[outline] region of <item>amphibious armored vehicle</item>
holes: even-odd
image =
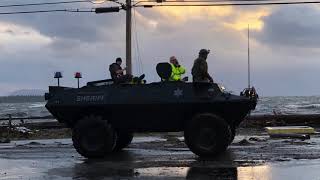
[[[128,146],[131,142],[133,137],[133,133],[140,132],[176,132],[183,131],[185,142],[192,152],[200,156],[214,156],[226,150],[228,146],[234,139],[236,129],[240,123],[257,104],[257,95],[254,89],[250,88],[245,90],[240,96],[234,95],[223,91],[216,83],[195,82],[191,83],[166,81],[171,73],[171,66],[165,63],[160,63],[157,67],[157,71],[162,81],[148,84],[114,84],[112,80],[105,80],[90,82],[85,86],[80,88],[75,88],[56,86],[49,86],[49,92],[45,95],[47,102],[46,107],[50,112],[60,123],[64,123],[73,130],[72,138],[75,149],[82,155],[88,158],[98,158],[120,150]]]

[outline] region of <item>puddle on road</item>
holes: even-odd
[[[21,140],[13,141],[9,143],[6,143],[0,144],[0,149],[15,148],[13,147],[20,146],[26,146],[33,145],[36,143],[38,143],[38,145],[47,146],[66,145],[72,145],[72,140],[69,138],[65,139],[52,139],[34,140]],[[147,136],[145,137],[134,137],[132,143],[136,143],[155,142],[164,142],[168,140],[155,136]]]
[[[57,145],[64,144],[71,145],[71,139],[63,139],[61,140],[41,140],[34,143],[31,141],[24,141],[14,142],[14,145],[43,146],[50,146],[50,148],[44,149],[39,148],[23,149],[18,148],[13,152],[4,149],[0,155],[0,180],[5,179],[102,179],[106,178],[115,179],[215,179],[266,180],[273,179],[288,179],[292,180],[309,179],[319,179],[320,175],[320,159],[310,160],[302,160],[284,159],[280,162],[265,163],[265,161],[247,160],[251,158],[239,159],[238,161],[236,156],[226,153],[226,157],[221,157],[221,160],[206,160],[204,161],[195,159],[191,151],[185,148],[168,148],[165,150],[132,148],[123,152],[121,156],[114,156],[98,161],[87,161],[76,154],[74,148],[62,149]],[[134,143],[160,141],[166,141],[166,139],[150,137],[138,137],[134,139]],[[303,151],[308,152],[306,147],[299,145]],[[167,165],[170,166],[184,166],[182,167],[163,167]],[[176,163],[181,159],[186,162],[180,163]],[[128,168],[130,167],[147,167],[149,168]],[[147,160],[142,157],[153,157]],[[59,148],[51,148],[51,145]],[[161,167],[150,167],[151,166],[163,166]],[[320,142],[317,138],[315,142]],[[314,148],[319,148],[319,145]],[[242,153],[249,153],[245,151]],[[0,146],[1,148],[6,146]],[[236,165],[241,167],[235,167]]]
[[[132,143],[136,143],[151,142],[164,142],[167,140],[165,139],[160,137],[154,136],[147,136],[143,137],[134,137]]]
[[[46,179],[50,178],[57,179],[73,179],[77,178],[84,179],[100,178],[125,179],[205,179],[228,179],[251,180],[288,179],[292,180],[309,179],[319,179],[320,175],[319,166],[320,168],[320,160],[294,160],[287,162],[267,163],[262,165],[241,167],[230,167],[232,166],[220,167],[217,165],[204,164],[188,167],[160,167],[138,168],[127,169],[126,165],[116,168],[108,161],[91,162],[75,161],[71,159],[64,162],[57,160],[45,161],[23,160],[10,160],[0,160],[0,180],[5,179]]]
[[[199,179],[241,179],[245,180],[252,179],[256,179],[256,175],[261,176],[265,175],[263,170],[267,167],[265,166],[257,166],[253,167],[239,167],[217,168],[195,167],[163,167],[149,168],[145,168],[135,169],[135,174],[142,178],[147,177],[164,177],[176,178]]]
[[[46,179],[58,179],[54,177],[59,177],[59,174],[58,176],[52,175],[47,175],[45,172],[53,168],[67,166],[65,167],[71,166],[75,162],[70,161],[66,161],[64,162],[60,160],[48,160],[48,159],[43,161],[41,160],[20,160],[4,159],[0,159],[0,180],[8,180],[8,179],[12,180],[19,179],[31,179],[35,180]],[[60,179],[65,179],[63,178],[57,178]]]
[[[167,177],[174,178],[201,179],[227,179],[250,180],[259,180],[282,179],[298,180],[305,179],[319,179],[320,173],[318,170],[320,165],[320,162],[314,163],[309,164],[309,161],[305,161],[304,163],[295,163],[273,164],[255,166],[241,167],[228,167],[216,168],[194,167],[167,167],[147,168],[135,169],[135,174],[142,178],[147,177]]]

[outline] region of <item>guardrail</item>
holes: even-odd
[[[40,116],[22,117],[14,117],[10,114],[6,115],[9,117],[5,118],[0,118],[0,122],[7,122],[7,123],[0,125],[0,126],[5,127],[9,127],[7,128],[12,129],[14,125],[13,126],[13,122],[17,121],[21,121],[20,122],[19,126],[24,126],[30,128],[43,129],[62,128],[66,126],[56,121],[52,122],[45,121],[41,122],[28,122],[26,121],[39,120],[54,120],[56,119],[52,116]]]
[[[52,116],[42,116],[22,117],[14,117],[10,114],[7,114],[8,118],[0,118],[0,122],[4,122],[6,123],[1,123],[0,126],[3,132],[5,132],[5,136],[3,133],[1,138],[0,136],[0,143],[6,143],[10,142],[10,140],[14,131],[18,129],[15,129],[19,127],[24,127],[28,129],[53,129],[57,128],[57,129],[65,127],[64,124],[59,123],[56,121],[52,121],[28,122],[25,121],[38,120],[52,120],[56,119]],[[20,122],[19,124],[13,123],[17,121],[21,121]]]

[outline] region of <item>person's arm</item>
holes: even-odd
[[[206,70],[207,68],[206,72],[206,76],[212,84],[214,82],[213,79],[208,72],[208,69],[207,62],[205,62],[206,64]]]
[[[111,73],[112,74],[118,75],[123,73],[122,72],[125,70],[120,69],[119,66],[118,66],[114,64],[110,65],[109,69]]]
[[[177,68],[179,69],[178,70],[181,76],[182,73],[183,74],[185,74],[186,70],[185,67],[181,66]]]
[[[116,73],[119,74],[121,74],[127,69],[126,68],[122,69],[116,70]]]
[[[202,78],[203,77],[207,77],[208,75],[208,70],[207,63],[204,61],[200,61],[199,68],[199,69],[201,73]]]
[[[206,61],[202,61],[203,65],[203,71],[202,72],[204,73],[204,77],[208,78],[211,83],[213,83],[213,79],[208,72],[208,66]]]
[[[210,82],[213,83],[214,82],[212,77],[211,77],[209,73],[207,73],[207,76]]]

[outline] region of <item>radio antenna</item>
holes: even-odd
[[[250,32],[249,23],[248,25],[248,33],[247,31],[248,35],[248,88],[250,88],[251,87],[250,82],[251,81],[250,76]]]

